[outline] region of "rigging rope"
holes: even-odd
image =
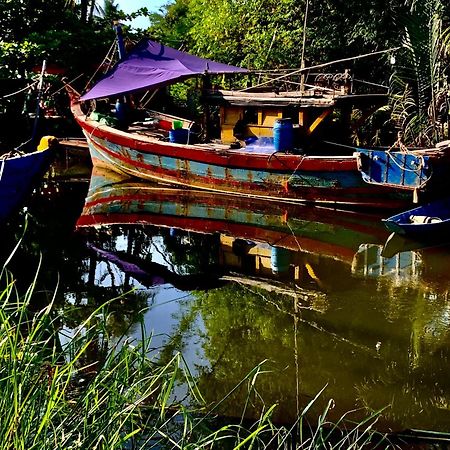
[[[91,77],[86,84],[84,88],[84,91],[88,88],[94,78],[103,66],[108,59],[111,61],[112,60],[112,56],[115,52],[115,48],[116,44],[115,40],[114,40],[110,47],[110,48],[107,53],[100,65],[99,65],[97,69]]]
[[[397,140],[386,152],[388,156],[402,171],[418,173],[425,167],[425,161],[422,154],[418,154],[416,155],[408,149],[401,139],[400,133]],[[416,169],[410,169],[399,164],[391,153],[392,149],[398,146],[402,154],[408,154],[416,156],[420,161],[420,163]],[[428,180],[427,178],[425,182]],[[423,183],[422,182],[421,187]]]
[[[298,69],[288,74],[285,74],[257,85],[242,89],[238,92],[243,92],[254,88],[269,84],[275,81],[279,81],[280,80],[288,77],[294,75],[314,69],[326,67],[331,65],[348,61],[351,61],[372,56],[379,55],[397,50],[398,50],[402,47],[394,47],[388,49],[351,57],[344,58],[337,60],[325,63],[303,68]]]
[[[2,100],[9,97],[16,95],[22,92],[27,90],[32,87],[36,84],[39,83],[39,80],[37,80],[32,83],[17,91],[3,96],[1,97],[0,98]]]

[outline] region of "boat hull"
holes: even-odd
[[[413,199],[412,193],[396,187],[381,185],[372,185],[364,182],[358,169],[357,159],[353,155],[331,156],[301,155],[281,153],[260,153],[243,149],[232,149],[225,146],[178,144],[126,132],[111,127],[88,119],[81,111],[79,103],[75,102],[72,106],[72,110],[87,139],[93,164],[135,177],[173,185],[278,201],[337,205],[342,208],[361,208],[396,209],[412,205]]]
[[[448,234],[450,231],[450,199],[446,198],[429,203],[392,216],[387,219],[383,220],[387,229],[392,232],[402,235],[424,239],[442,239],[444,236],[448,242]],[[414,217],[418,220],[413,219]]]
[[[21,206],[26,197],[31,191],[36,181],[47,169],[51,159],[52,149],[49,148],[45,150],[10,157],[0,160],[0,221],[7,219],[11,214]]]

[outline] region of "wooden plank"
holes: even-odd
[[[325,118],[329,116],[331,112],[331,109],[326,109],[326,110],[322,112],[310,126],[307,131],[307,135],[311,135],[314,131],[325,119]]]

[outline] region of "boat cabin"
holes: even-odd
[[[273,139],[275,122],[280,119],[289,119],[293,126],[294,138],[294,147],[298,150],[311,150],[314,142],[320,139],[343,141],[347,141],[351,132],[351,115],[354,107],[364,110],[363,116],[364,120],[376,108],[385,103],[387,98],[384,94],[356,95],[351,93],[347,87],[331,90],[324,90],[316,86],[303,91],[288,91],[284,92],[270,91],[250,91],[210,90],[205,93],[204,99],[207,104],[217,106],[219,110],[219,117],[220,141],[225,144],[232,144],[239,141],[243,147],[258,140],[267,141]]]

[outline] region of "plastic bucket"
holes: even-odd
[[[293,148],[293,137],[294,139],[293,127],[291,119],[276,119],[273,127],[273,131],[274,147],[276,151],[291,151]]]
[[[186,144],[188,142],[189,136],[189,129],[179,128],[178,129],[174,129],[169,131],[169,142],[174,143],[182,144]]]
[[[183,122],[181,121],[176,120],[172,122],[172,127],[175,131],[177,129],[181,129],[183,126]]]

